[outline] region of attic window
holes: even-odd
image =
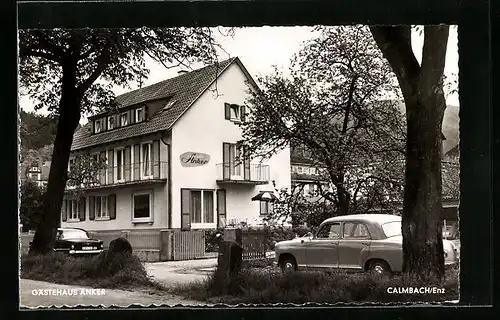
[[[138,123],[143,121],[144,119],[143,109],[141,108],[139,108],[135,110],[136,114],[136,122]]]
[[[108,129],[114,129],[115,125],[115,118],[114,116],[110,116],[109,118],[108,116]]]
[[[126,112],[122,113],[121,112],[120,119],[120,124],[121,126],[125,126],[128,125],[128,113]]]
[[[172,100],[168,101],[165,105],[163,109],[164,111],[167,110],[171,109],[171,108],[176,102],[176,100]]]
[[[94,132],[97,133],[101,132],[102,128],[102,122],[100,118],[99,120],[95,120],[94,127]]]

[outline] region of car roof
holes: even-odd
[[[346,215],[338,216],[326,219],[323,223],[332,222],[358,221],[360,221],[383,224],[381,223],[396,221],[401,221],[401,216],[397,215],[387,214],[353,214],[351,215]]]
[[[58,231],[66,231],[77,230],[87,232],[87,231],[81,228],[67,227],[63,227],[65,228],[58,228]]]

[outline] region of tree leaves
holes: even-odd
[[[286,77],[276,70],[273,74],[258,79],[262,90],[251,92],[247,104],[252,112],[241,126],[244,138],[252,154],[259,157],[269,157],[286,146],[302,146],[310,153],[313,166],[326,169],[329,188],[325,188],[318,182],[322,195],[336,211],[344,213],[375,208],[383,203],[392,203],[401,198],[405,135],[406,128],[403,115],[398,108],[399,87],[390,67],[380,52],[367,27],[361,26],[343,26],[339,27],[318,27],[319,37],[306,42],[302,50],[294,56],[292,64],[292,77]]]

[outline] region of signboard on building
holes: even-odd
[[[194,167],[201,166],[207,164],[210,160],[210,155],[204,153],[194,152],[186,152],[182,154],[179,156],[181,164],[184,167]]]

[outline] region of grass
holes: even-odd
[[[362,273],[328,272],[298,272],[290,274],[283,274],[274,268],[267,267],[242,269],[238,274],[228,277],[221,272],[217,270],[205,281],[179,286],[170,290],[173,293],[190,299],[214,303],[232,304],[247,303],[253,304],[264,303],[296,303],[300,304],[309,302],[318,303],[362,303],[371,302],[375,303],[438,302],[457,300],[459,296],[458,285],[458,270],[449,270],[445,281],[432,283],[424,285],[420,282],[404,280],[398,275],[391,278],[377,275]],[[400,294],[388,293],[388,287],[406,287],[419,288],[424,286],[444,289],[444,293],[412,294]]]
[[[71,257],[64,254],[55,252],[43,255],[21,255],[21,278],[64,284],[86,286],[98,288],[121,289],[135,289],[158,290],[162,287],[156,283],[148,276],[143,264],[136,256],[129,254],[116,254],[112,256],[104,252],[97,256],[85,257]]]

